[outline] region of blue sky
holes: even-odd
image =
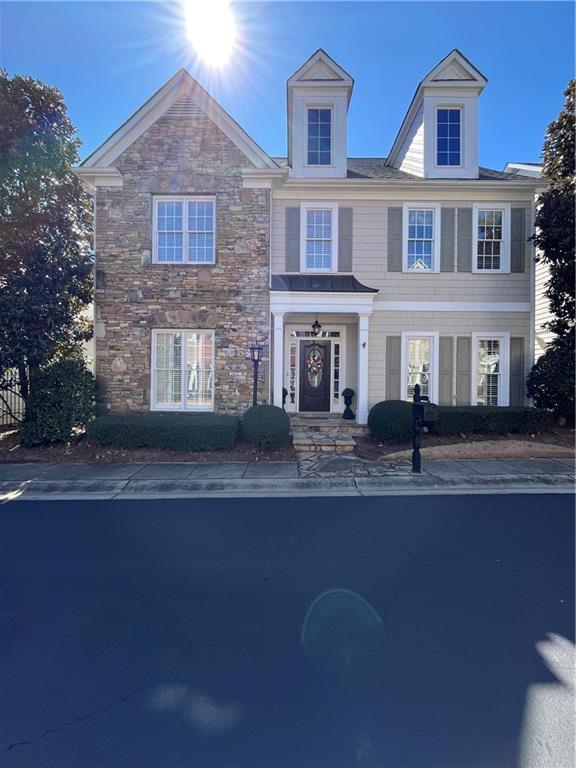
[[[356,79],[349,115],[349,156],[386,156],[419,80],[452,48],[458,47],[490,80],[480,100],[480,161],[484,165],[501,169],[507,160],[538,161],[546,125],[555,117],[563,103],[562,93],[574,70],[574,7],[572,3],[541,2],[268,2],[240,2],[233,6],[242,41],[229,64],[220,71],[211,70],[197,60],[186,38],[180,4],[176,0],[149,2],[0,2],[0,64],[10,72],[34,76],[61,89],[83,142],[82,157],[92,151],[179,68],[186,67],[270,155],[285,155],[285,81],[317,48],[322,47]]]

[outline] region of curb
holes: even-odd
[[[7,481],[0,482],[0,504],[20,500],[89,500],[191,498],[250,496],[256,497],[317,496],[356,496],[460,493],[464,494],[483,493],[574,493],[575,477],[568,474],[546,475],[514,475],[466,477],[462,478],[425,475],[416,476],[346,477],[265,479],[159,480],[130,480],[54,481],[49,480]]]

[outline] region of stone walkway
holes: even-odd
[[[411,464],[407,462],[384,462],[364,460],[352,455],[328,453],[316,453],[314,454],[307,454],[299,459],[299,475],[304,478],[309,477],[368,477],[401,476],[411,475]]]

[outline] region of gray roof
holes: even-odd
[[[347,161],[347,178],[354,179],[371,179],[376,180],[399,179],[418,181],[429,181],[407,173],[387,164],[387,157],[373,157],[369,158],[349,157]],[[519,174],[506,172],[487,168],[479,167],[479,179],[496,181],[501,180],[517,180]],[[287,168],[287,157],[274,157],[273,160],[282,168]]]
[[[352,275],[322,275],[312,274],[308,275],[290,274],[279,274],[272,275],[271,286],[271,291],[278,291],[325,292],[326,293],[340,292],[377,293],[378,289],[371,288],[362,284]]]

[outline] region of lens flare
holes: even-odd
[[[187,35],[197,55],[207,64],[214,67],[222,67],[229,61],[235,46],[237,34],[235,21],[229,0],[184,0]]]

